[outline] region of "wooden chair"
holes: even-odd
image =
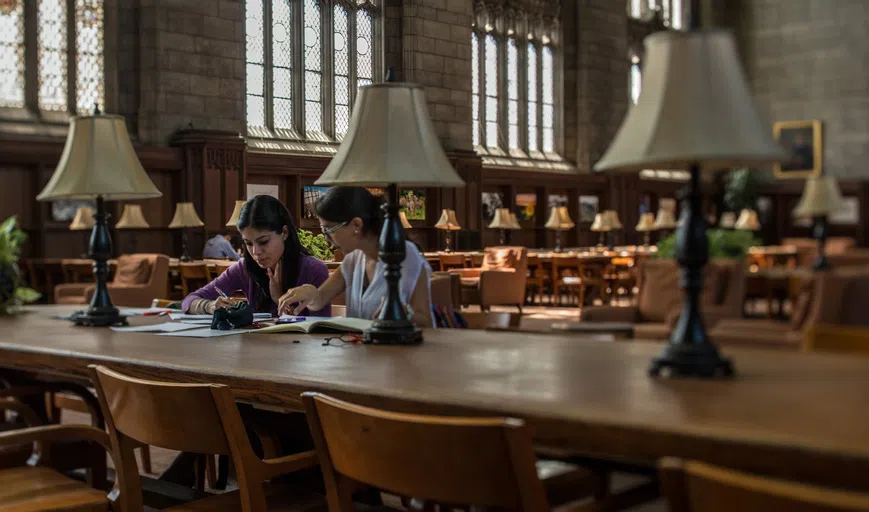
[[[185,297],[194,291],[207,284],[212,280],[212,276],[207,264],[203,262],[195,262],[191,263],[179,263],[179,270],[182,286],[182,292]]]
[[[21,429],[0,433],[0,448],[25,445],[38,446],[28,465],[0,470],[0,510],[36,511],[72,510],[90,512],[110,510],[110,501],[105,488],[97,489],[86,484],[72,479],[49,467],[52,457],[52,443],[92,443],[112,455],[110,439],[105,432],[95,427],[82,425],[48,425]],[[0,412],[15,411],[20,415],[25,411],[14,398],[0,399]],[[86,467],[93,459],[89,457],[79,459],[78,467]],[[25,413],[25,417],[33,417]]]
[[[552,497],[564,498],[547,485],[549,480],[569,483],[573,499],[604,494],[602,479],[589,471],[564,464],[572,470],[543,479],[539,477],[529,429],[520,420],[492,418],[449,418],[387,412],[355,405],[316,393],[304,393],[302,397],[324,476],[329,511],[353,511],[351,495],[363,484],[402,496],[455,505],[475,505],[518,510],[549,511]]]
[[[803,337],[802,351],[827,351],[869,355],[869,328],[828,324],[816,324],[808,327]]]
[[[440,267],[440,271],[447,271],[451,269],[463,268],[467,268],[466,259],[466,255],[462,253],[442,253],[438,255]]]
[[[581,286],[581,280],[579,277],[579,260],[577,257],[565,256],[552,256],[552,263],[551,277],[552,281],[552,295],[550,301],[551,304],[558,305],[562,305],[562,291],[567,289],[569,298],[573,296],[575,291],[577,295]]]
[[[669,510],[673,512],[756,512],[779,511],[804,512],[848,512],[869,511],[869,495],[829,489],[746,474],[697,462],[666,458],[660,464],[660,477],[662,493],[669,501]]]
[[[229,388],[222,385],[165,383],[133,378],[112,371],[104,367],[91,365],[92,379],[96,387],[116,458],[116,470],[121,510],[143,510],[142,493],[133,450],[139,442],[174,450],[192,453],[230,455],[237,471],[239,490],[209,497],[179,508],[186,510],[242,510],[246,512],[267,510],[267,496],[264,483],[277,476],[315,466],[317,462],[316,452],[309,451],[272,459],[259,459],[252,450],[241,418]],[[270,494],[268,501],[295,496],[281,497]]]
[[[527,271],[526,290],[526,304],[533,305],[537,302],[538,298],[542,300],[542,295],[549,278],[545,275],[545,271],[538,255],[529,255],[527,262],[528,267]]]

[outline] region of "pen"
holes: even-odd
[[[223,297],[229,299],[230,297],[218,287],[215,286],[215,290]]]

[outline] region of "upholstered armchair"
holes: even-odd
[[[518,307],[520,312],[525,299],[527,272],[527,251],[526,247],[504,246],[486,248],[484,258],[481,266],[477,268],[461,269],[454,269],[449,272],[460,276],[462,287],[462,305],[473,304],[479,304],[484,312],[494,305],[508,305]]]
[[[134,254],[120,256],[117,261],[117,267],[113,281],[107,285],[113,304],[117,306],[136,307],[149,307],[153,299],[168,296],[169,257],[161,254]],[[60,285],[55,288],[55,302],[63,304],[85,304],[89,303],[96,287],[92,284],[71,283]]]
[[[640,290],[636,306],[590,306],[582,309],[581,320],[585,322],[628,322],[634,324],[634,336],[639,339],[667,339],[681,312],[684,293],[679,286],[680,268],[674,260],[651,259],[640,262],[636,269],[637,284]],[[704,268],[704,288],[701,296],[702,312],[707,327],[713,326],[724,318],[741,318],[745,288],[745,276],[742,260],[714,260]]]

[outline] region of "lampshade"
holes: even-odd
[[[522,228],[515,213],[511,212],[509,212],[510,218],[510,227],[506,229],[510,229],[517,230],[522,229]]]
[[[136,204],[129,204],[124,207],[123,213],[116,226],[119,229],[141,229],[151,227],[145,219],[140,205]]]
[[[442,213],[440,218],[434,227],[438,229],[447,230],[460,230],[461,228],[457,221],[455,211],[450,209],[444,209]]]
[[[797,217],[808,217],[825,216],[841,210],[844,206],[844,201],[835,178],[825,176],[814,176],[808,178],[801,199],[792,214]]]
[[[616,210],[608,210],[603,213],[609,217],[608,223],[611,229],[614,230],[622,229],[623,226],[619,219]]]
[[[243,200],[236,200],[233,211],[229,219],[226,224],[227,227],[236,227],[237,225],[241,210],[244,205],[247,202]]]
[[[410,229],[413,227],[412,226],[409,222],[406,215],[406,212],[402,210],[403,211],[399,211],[399,218],[402,225],[404,229]]]
[[[572,229],[575,225],[575,224],[570,217],[566,206],[552,207],[550,216],[545,225],[546,228],[551,230],[562,231]]]
[[[182,202],[177,204],[174,216],[168,227],[173,229],[177,228],[200,227],[204,225],[204,224],[199,217],[192,202]]]
[[[642,93],[637,104],[631,108],[606,153],[595,166],[595,170],[613,170],[638,171],[646,168],[669,169],[687,169],[696,164],[702,169],[714,170],[768,163],[787,159],[786,153],[773,141],[768,124],[763,122],[754,107],[737,54],[732,34],[719,29],[687,32],[668,31],[655,33],[645,38],[645,46]]]
[[[655,230],[655,221],[653,213],[641,213],[637,226],[636,224],[635,230],[639,232],[646,232],[650,231]]]
[[[443,187],[464,185],[463,181],[454,170],[446,156],[430,119],[423,89],[415,84],[387,82],[360,87],[348,131],[331,162],[315,184],[320,185],[350,185],[383,186],[394,184]]]
[[[724,212],[721,216],[719,224],[719,227],[723,228],[730,229],[734,228],[736,221],[736,216],[735,212]]]
[[[72,117],[64,149],[54,173],[46,186],[36,198],[41,201],[64,199],[87,199],[99,196],[108,199],[136,199],[158,197],[162,195],[150,179],[139,161],[131,142],[122,116],[97,114],[99,115]]]
[[[79,207],[75,216],[69,226],[69,230],[85,230],[92,229],[95,223],[93,207]]]
[[[654,229],[658,230],[667,229],[674,229],[677,225],[677,224],[672,211],[669,209],[663,208],[659,208],[655,220]]]
[[[514,229],[510,212],[508,208],[498,208],[495,212],[492,222],[488,226],[489,228],[496,229]]]
[[[609,223],[609,217],[605,212],[601,212],[596,214],[590,230],[594,232],[604,232],[609,231],[612,229]]]
[[[734,226],[735,229],[739,230],[756,231],[760,230],[761,226],[758,217],[757,212],[751,209],[743,209]]]

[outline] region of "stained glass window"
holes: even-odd
[[[78,112],[91,112],[97,105],[104,109],[103,37],[104,14],[101,0],[76,0],[76,103]]]
[[[333,38],[334,62],[335,132],[336,138],[342,138],[346,133],[349,126],[350,112],[350,77],[349,38],[349,27],[347,10],[339,5],[335,5],[333,16],[334,27]]]
[[[486,145],[490,147],[499,147],[498,138],[498,47],[496,39],[493,35],[487,35],[485,43],[485,97],[486,141]]]
[[[318,0],[305,0],[304,7],[304,43],[305,47],[304,60],[305,74],[304,78],[305,110],[305,123],[306,131],[310,135],[322,132],[322,75],[321,71],[322,61],[320,34],[321,25],[320,6]]]
[[[480,77],[479,54],[479,37],[475,32],[472,35],[472,130],[473,144],[475,147],[480,145]]]
[[[272,51],[271,55],[272,93],[272,102],[271,106],[273,125],[276,130],[290,130],[294,129],[292,101],[293,96],[292,63],[293,58],[292,45],[292,14],[290,4],[285,0],[272,0],[271,21],[272,25],[271,38]],[[259,39],[258,44],[263,45],[261,29],[256,37]]]
[[[507,97],[508,101],[507,105],[508,135],[508,147],[511,149],[519,149],[519,88],[518,79],[519,75],[518,56],[518,42],[514,39],[509,39],[507,47]]]
[[[372,14],[367,10],[358,10],[356,14],[356,26],[357,38],[356,42],[357,64],[357,86],[361,86],[371,84],[373,79],[373,47],[372,40],[374,31]]]
[[[527,67],[528,101],[528,150],[534,152],[538,151],[538,107],[539,99],[537,81],[537,74],[538,70],[537,61],[537,48],[533,43],[529,43],[527,47]]]
[[[554,152],[554,125],[555,121],[554,106],[554,98],[555,94],[554,85],[554,65],[552,48],[549,46],[543,46],[542,73],[541,77],[542,85],[542,128],[542,145],[545,152]]]
[[[38,52],[39,108],[46,110],[67,110],[67,8],[65,0],[39,0],[38,9]]]
[[[246,93],[246,112],[248,124],[252,126],[265,126],[265,105],[264,101],[265,93],[264,62],[265,64],[262,24],[263,25],[263,0],[246,0],[246,74],[247,78]]]
[[[0,106],[9,107],[24,107],[24,19],[23,2],[0,3]]]

